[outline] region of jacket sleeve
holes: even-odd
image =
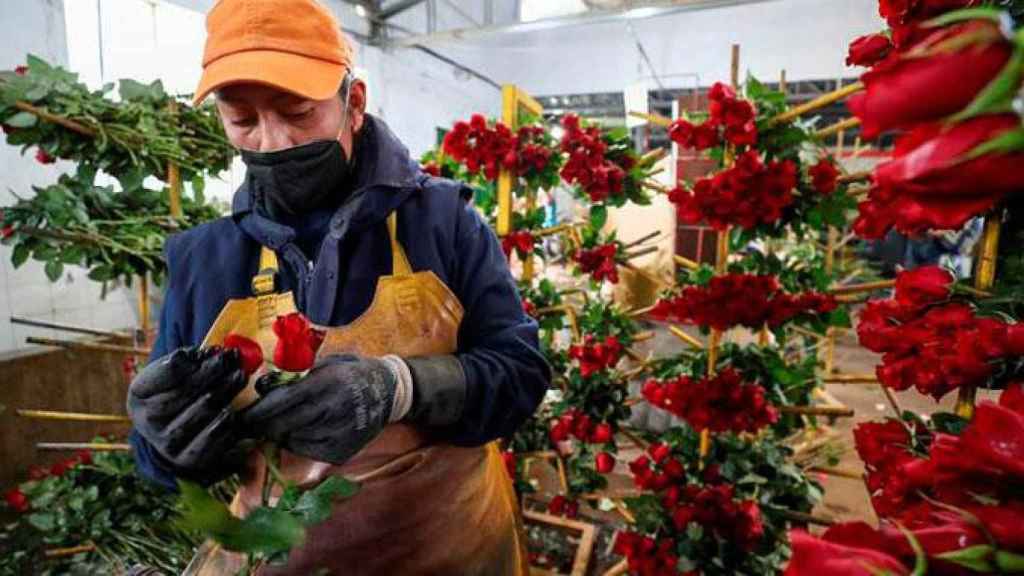
[[[170,255],[170,241],[165,251],[165,260],[168,264],[168,272],[165,277],[167,282],[158,328],[158,334],[148,362],[162,357],[184,345],[180,336],[180,330],[176,319],[180,311],[179,298],[173,278]],[[138,473],[144,478],[154,483],[173,490],[177,488],[175,477],[169,466],[148,441],[147,441],[133,428],[129,436],[129,440]]]
[[[550,384],[550,369],[539,348],[537,323],[525,313],[506,258],[494,233],[472,206],[460,200],[455,225],[455,259],[449,279],[450,285],[462,303],[465,313],[460,329],[458,357],[467,382],[462,416],[445,437],[455,445],[479,445],[500,437],[511,435],[537,408]]]

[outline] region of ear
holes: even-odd
[[[362,80],[354,79],[350,88],[349,101],[349,118],[353,129],[353,133],[357,133],[361,130],[364,121],[366,104],[366,85]]]

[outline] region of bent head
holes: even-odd
[[[216,106],[229,141],[238,149],[265,152],[286,149],[315,141],[337,139],[344,150],[347,157],[351,158],[354,136],[362,127],[365,117],[366,85],[348,75],[337,95],[324,100],[315,100],[263,84],[244,82],[227,85],[216,91]]]

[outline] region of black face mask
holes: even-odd
[[[246,182],[271,216],[304,214],[340,200],[350,175],[351,164],[338,140],[320,140],[289,148],[270,152],[241,151],[241,158],[247,167]]]

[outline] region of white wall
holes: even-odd
[[[731,43],[741,44],[741,75],[748,71],[761,78],[774,80],[784,68],[790,80],[829,78],[857,75],[858,71],[844,66],[847,47],[852,38],[885,28],[877,13],[878,0],[780,0],[730,7],[686,12],[630,21],[659,75],[699,74],[703,85],[729,78]],[[619,91],[651,72],[641,58],[625,20],[480,37],[469,40],[431,44],[502,83],[515,83],[536,95]],[[665,82],[667,87],[692,87],[693,79],[669,78]]]
[[[41,264],[31,260],[15,271],[10,263],[11,249],[3,245],[0,249],[0,351],[26,347],[25,337],[29,335],[51,337],[68,335],[11,324],[8,318],[12,315],[105,328],[126,327],[135,323],[132,305],[124,293],[114,292],[104,301],[99,300],[100,285],[87,279],[84,270],[68,267],[62,280],[51,284],[45,275]],[[0,69],[11,69],[24,63],[26,54],[31,53],[50,61],[66,65],[68,60],[65,36],[65,19],[61,0],[0,1],[0,38],[4,38],[4,50],[0,51]],[[24,197],[32,196],[31,185],[43,186],[53,183],[62,172],[73,170],[73,164],[61,162],[47,167],[34,161],[34,149],[21,156],[19,149],[0,142],[0,205],[9,205],[15,201],[12,192]]]

